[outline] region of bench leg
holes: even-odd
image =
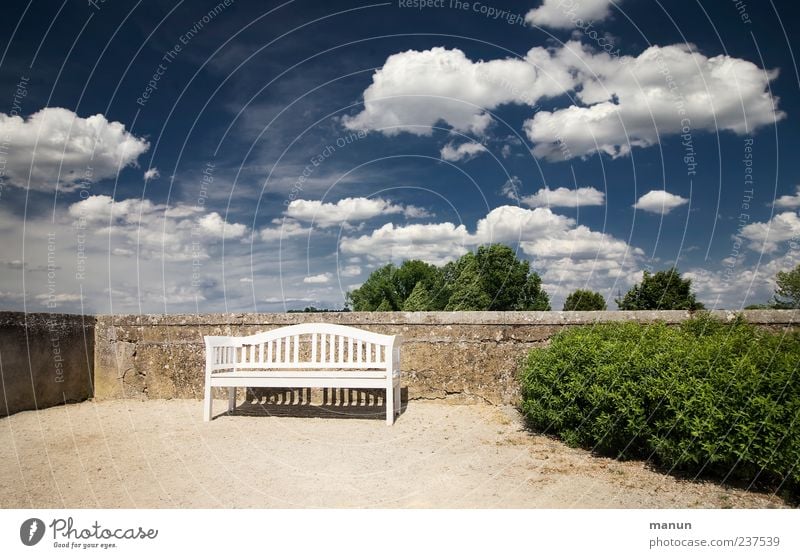
[[[395,415],[398,416],[400,415],[402,406],[401,403],[401,391],[399,383],[398,385],[394,386],[394,394],[395,400],[394,398],[395,403],[394,407]]]
[[[395,401],[393,385],[386,389],[385,401],[386,405],[386,421],[387,425],[392,425],[394,421],[394,405]]]
[[[236,388],[228,388],[228,412],[231,414],[236,407]]]
[[[236,404],[236,395],[237,387],[228,387],[228,412],[234,411]]]
[[[213,401],[211,395],[211,387],[207,385],[205,388],[204,399],[204,421],[208,422],[211,420],[212,412]]]

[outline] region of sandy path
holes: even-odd
[[[88,402],[19,414],[0,420],[0,443],[3,465],[0,471],[0,507],[282,507],[589,507],[781,507],[786,505],[775,496],[750,493],[709,483],[691,483],[653,472],[638,462],[621,463],[593,456],[545,437],[524,432],[514,409],[474,405],[451,405],[434,402],[412,402],[392,428],[379,419],[237,415],[220,417],[208,424],[201,421],[201,403],[193,400]]]

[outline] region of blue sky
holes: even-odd
[[[413,2],[140,2],[132,6],[99,1],[18,3],[7,8],[0,48],[0,227],[0,308],[17,310],[113,313],[281,311],[311,305],[334,308],[378,266],[414,257],[441,265],[486,242],[508,243],[541,274],[556,310],[576,287],[598,290],[610,301],[641,278],[642,271],[679,266],[708,307],[735,309],[770,298],[775,273],[800,262],[800,165],[798,161],[800,80],[793,50],[798,8],[790,0],[758,3],[630,0],[532,0],[528,2],[437,2],[419,9]]]

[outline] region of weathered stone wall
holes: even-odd
[[[204,335],[246,335],[301,322],[333,322],[403,337],[402,359],[403,385],[410,399],[455,397],[467,400],[481,400],[495,404],[516,402],[518,395],[517,376],[522,359],[529,349],[544,346],[555,333],[564,327],[602,322],[623,321],[679,323],[690,316],[684,311],[638,312],[472,312],[366,313],[218,314],[146,316],[101,316],[97,317],[95,364],[95,395],[98,399],[117,398],[202,398],[204,378]],[[800,311],[745,311],[748,321],[772,329],[793,327],[800,323]],[[719,311],[717,317],[731,320],[735,314]]]
[[[44,408],[60,404],[85,400],[93,396],[92,384],[94,363],[95,317],[89,316],[58,314],[28,314],[17,312],[0,312],[0,417],[21,411]]]

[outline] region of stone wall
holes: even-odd
[[[442,312],[230,314],[101,316],[97,317],[95,361],[95,395],[98,399],[119,398],[202,398],[204,378],[204,335],[247,335],[295,323],[322,321],[349,325],[381,333],[398,334],[403,337],[402,359],[403,385],[410,399],[443,398],[483,401],[495,404],[516,402],[518,397],[517,376],[523,356],[532,348],[544,346],[555,333],[564,327],[602,322],[622,321],[679,323],[690,316],[684,311],[638,312]],[[800,311],[744,311],[749,322],[776,330],[796,326],[800,321]],[[732,320],[734,313],[721,311],[714,313],[720,318]]]
[[[237,314],[92,316],[0,312],[0,416],[90,398],[202,398],[204,378],[204,335],[246,335],[295,323],[321,321],[338,323],[403,337],[402,361],[404,396],[412,399],[443,398],[494,403],[514,403],[518,396],[517,376],[522,360],[529,349],[546,345],[555,333],[565,327],[612,321],[623,321],[679,323],[690,316],[685,311],[666,312],[490,312],[263,314]],[[747,321],[774,330],[798,327],[800,311],[765,311],[744,311]],[[733,319],[733,313],[717,312],[718,318]]]
[[[0,312],[0,417],[21,411],[44,408],[68,402],[81,401],[92,397],[95,337],[95,317],[89,316],[58,314],[28,314],[17,312]]]

